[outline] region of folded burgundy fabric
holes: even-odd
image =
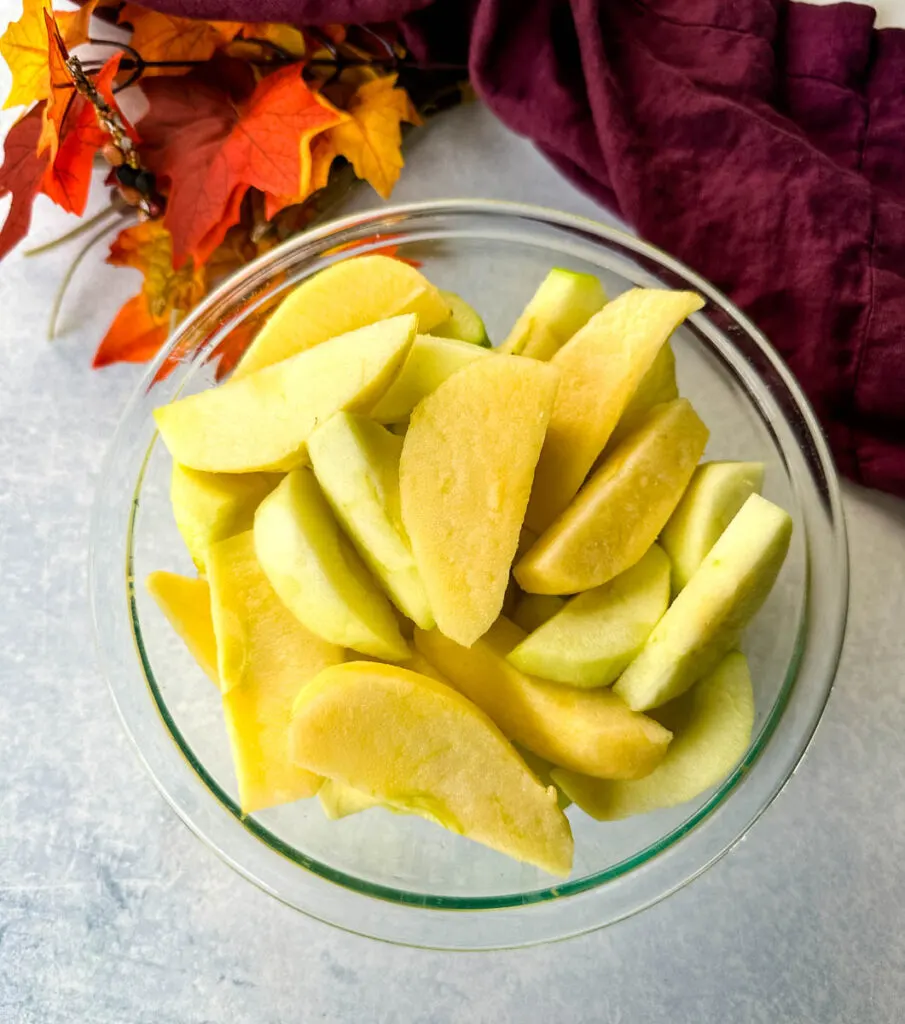
[[[299,23],[400,21],[413,53],[426,60],[468,59],[473,84],[487,105],[512,129],[531,138],[567,176],[633,225],[640,235],[678,257],[722,289],[754,319],[784,356],[814,404],[843,473],[863,483],[905,496],[905,31],[873,29],[874,10],[847,2],[824,8],[783,0],[272,0],[145,0],[146,6],[186,15],[235,20],[278,20]]]

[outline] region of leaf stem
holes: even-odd
[[[41,255],[80,237],[96,226],[115,214],[121,214],[123,211],[115,205],[111,204],[87,220],[81,223],[65,234],[34,248],[27,250],[22,254],[26,257],[32,257]]]

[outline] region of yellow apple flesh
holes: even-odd
[[[652,544],[680,500],[706,444],[709,433],[687,400],[681,399],[656,407],[641,427],[622,442],[591,477],[572,503],[519,560],[513,572],[521,588],[528,593],[551,594],[575,594],[601,585],[636,563]]]
[[[640,561],[605,584],[574,597],[556,614],[519,644],[509,655],[510,662],[523,672],[565,684],[582,687],[601,687],[610,685],[638,653],[653,629],[668,607],[670,595],[670,562],[661,548],[653,544]]]
[[[525,524],[537,533],[545,530],[572,501],[662,346],[685,317],[701,307],[703,301],[694,293],[651,289],[632,289],[607,304],[551,358],[551,364],[560,370],[561,379],[544,446],[538,464]]]
[[[526,637],[518,627],[501,617],[487,634],[467,649],[435,631],[415,631],[415,645],[459,691],[482,708],[509,738],[554,764],[600,778],[639,778],[651,772],[663,758],[672,734],[652,719],[633,712],[609,690],[589,690],[563,686],[523,674],[506,659],[510,651]]]
[[[473,363],[446,380],[415,408],[404,441],[400,469],[402,517],[437,625],[448,636],[466,645],[475,641],[490,627],[502,608],[536,462],[554,400],[558,375],[549,365],[523,357],[495,355]]]
[[[419,330],[426,332],[449,317],[450,309],[435,287],[416,269],[396,259],[374,253],[336,263],[300,284],[285,298],[260,331],[234,371],[233,379],[240,378],[339,336],[399,315],[416,314]]]
[[[218,473],[241,473],[270,470],[289,470],[303,463],[306,456],[305,442],[318,423],[341,409],[355,410],[372,404],[392,381],[407,356],[415,334],[417,318],[411,315],[387,320],[335,338],[274,365],[156,409],[154,415],[163,440],[176,461],[191,468]]]
[[[710,672],[738,642],[741,632],[766,599],[784,562],[792,532],[792,521],[788,513],[757,495],[752,493],[650,635],[642,650],[613,687],[632,709],[641,710],[657,707],[685,692],[695,682]]]
[[[616,820],[687,802],[724,780],[745,754],[750,744],[755,714],[754,696],[746,659],[737,651],[727,655],[712,673],[699,681],[681,700],[689,705],[684,711],[685,722],[676,732],[664,759],[648,777],[633,781],[605,781],[558,769],[551,771],[552,778],[579,807],[597,820]]]
[[[675,356],[671,345],[666,342],[659,351],[649,369],[641,380],[619,419],[608,440],[605,451],[611,450],[622,440],[639,427],[656,405],[675,400],[679,395],[676,377],[676,365]]]
[[[450,687],[407,669],[359,661],[328,669],[301,690],[292,713],[291,750],[296,763],[309,771],[341,781],[374,798],[411,812],[426,814],[450,830],[557,875],[567,876],[572,867],[573,843],[568,823],[558,806],[555,788],[541,785],[497,727],[476,706]]]
[[[255,518],[254,535],[257,557],[275,592],[301,623],[326,641],[390,661],[404,660],[410,654],[390,604],[347,539],[342,533],[311,470],[302,467],[288,474],[279,486],[260,504]]]
[[[511,616],[506,616],[527,633],[532,633],[555,615],[564,607],[566,600],[560,596],[546,595],[522,594],[518,599]]]
[[[164,571],[150,573],[145,581],[147,589],[173,628],[202,669],[214,683],[219,685],[217,665],[217,650],[211,615],[210,587],[207,580],[187,577]]]

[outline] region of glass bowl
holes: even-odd
[[[757,328],[712,286],[668,255],[615,229],[576,216],[499,202],[445,201],[388,208],[335,221],[285,243],[230,278],[183,323],[129,402],[108,454],[95,505],[90,558],[93,613],[102,664],[126,730],[159,789],[190,828],[239,872],[282,901],[324,922],[375,938],[422,947],[476,949],[521,946],[575,935],[627,918],[690,882],[732,847],[776,796],[800,761],[828,698],[843,639],[848,587],[846,540],[836,474],[815,417],[792,376]],[[573,874],[563,882],[421,820],[375,809],[335,822],[327,821],[315,799],[241,818],[218,693],[187,653],[144,590],[143,579],[152,570],[194,571],[171,516],[168,494],[171,461],[155,431],[152,408],[213,385],[219,359],[279,295],[334,261],[389,246],[419,264],[437,286],[457,292],[482,313],[491,338],[499,343],[544,274],[555,265],[598,274],[611,296],[637,284],[696,289],[707,302],[674,336],[680,387],[712,430],[707,458],[756,459],[767,463],[765,495],[791,512],[795,525],[792,546],[778,583],[743,640],[756,692],[756,724],[750,749],[730,778],[692,803],[615,823],[597,823],[571,807],[568,811],[577,844]]]

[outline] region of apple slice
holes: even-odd
[[[605,584],[574,597],[561,610],[518,645],[509,655],[509,661],[523,672],[578,687],[603,687],[613,682],[638,653],[658,621],[667,610],[670,596],[670,562],[663,550],[653,544],[640,561]]]
[[[397,377],[369,411],[368,416],[378,422],[392,424],[407,420],[415,406],[449,377],[469,364],[492,354],[484,348],[459,340],[418,335]]]
[[[567,876],[572,866],[573,844],[568,822],[558,807],[555,788],[542,786],[493,723],[480,710],[450,687],[407,669],[370,662],[354,662],[326,670],[301,690],[294,708],[291,729],[291,754],[304,769],[341,781],[370,796],[397,807],[428,815],[445,828],[557,875]]]
[[[710,672],[738,642],[741,632],[766,599],[784,562],[792,532],[792,518],[781,508],[752,493],[650,635],[644,647],[613,688],[636,711],[660,706],[684,692],[695,682]]]
[[[551,363],[561,371],[561,382],[536,473],[525,524],[537,533],[545,530],[573,499],[662,346],[684,318],[702,306],[702,300],[695,293],[650,289],[631,289],[606,305],[552,357]]]
[[[597,820],[616,820],[687,802],[725,779],[744,755],[750,745],[755,713],[754,697],[746,660],[738,651],[728,654],[711,674],[700,680],[682,700],[689,703],[685,725],[677,730],[664,759],[652,773],[643,779],[632,781],[601,780],[555,768],[550,775],[576,805]]]
[[[313,470],[334,513],[366,564],[380,581],[397,608],[422,628],[433,628],[434,622],[423,585],[401,519],[399,485],[399,462],[404,441],[371,420],[349,413],[337,413],[314,431],[309,439],[308,448]]]
[[[333,339],[262,370],[155,409],[154,416],[165,444],[177,462],[198,470],[227,473],[291,469],[304,462],[306,440],[317,424],[340,409],[357,409],[372,405],[400,369],[414,340],[417,317],[410,315],[387,320]]]
[[[635,564],[652,544],[678,504],[706,444],[709,433],[687,400],[681,399],[656,407],[642,426],[620,444],[593,475],[569,507],[518,561],[513,572],[518,583],[525,592],[544,594],[574,594],[599,586]]]
[[[275,591],[300,622],[325,640],[376,657],[394,661],[405,660],[410,654],[391,606],[340,529],[311,471],[305,467],[289,473],[276,490],[259,506],[254,525],[255,547],[260,564]]]
[[[764,476],[764,464],[757,462],[725,462],[706,462],[697,468],[683,497],[661,534],[661,542],[673,564],[673,588],[677,594],[687,583],[729,523],[752,493],[760,493]]]
[[[551,762],[584,774],[605,778],[639,778],[650,773],[663,758],[672,734],[652,719],[632,711],[609,690],[586,690],[563,686],[523,674],[506,657],[526,634],[502,616],[487,633],[469,648],[457,644],[438,631],[415,631],[415,645],[456,688],[482,708],[509,738]]]
[[[209,550],[209,564],[212,614],[217,645],[224,714],[234,762],[243,814],[314,795],[321,785],[321,778],[292,763],[288,755],[288,732],[292,705],[300,687],[323,669],[344,661],[344,651],[308,631],[284,606],[268,582],[256,559],[252,531],[214,543]]]
[[[187,577],[164,571],[150,573],[146,579],[147,589],[175,631],[199,665],[212,681],[219,686],[217,663],[217,650],[211,615],[211,604],[209,583],[204,579]]]
[[[674,400],[679,397],[676,375],[676,361],[672,346],[667,342],[659,351],[649,369],[641,380],[632,396],[629,400],[607,443],[605,451],[610,451],[626,437],[637,429],[648,416],[654,406]]]
[[[404,442],[400,467],[402,517],[435,619],[443,633],[467,646],[488,630],[502,607],[537,458],[555,396],[558,373],[548,365],[526,358],[496,355],[476,361],[449,378],[415,408]]]
[[[448,319],[430,329],[433,335],[437,337],[459,340],[486,348],[492,347],[483,321],[475,309],[466,302],[456,293],[440,290],[440,294],[443,300],[450,308],[450,315]]]
[[[280,475],[267,473],[227,474],[214,474],[191,469],[174,462],[171,479],[170,498],[177,526],[199,571],[204,572],[206,549],[215,541],[251,529],[257,504],[279,483]]]
[[[524,594],[518,599],[513,613],[510,617],[512,621],[527,633],[532,633],[559,612],[564,606],[566,602],[565,598],[551,595],[545,595]]]
[[[344,260],[334,264],[298,285],[282,302],[259,332],[234,371],[233,378],[240,378],[311,348],[333,338],[399,315],[416,314],[420,331],[426,332],[449,317],[451,310],[436,288],[418,271],[402,261],[377,254],[372,254]]]
[[[501,352],[546,360],[550,359],[606,302],[606,295],[598,279],[592,275],[554,267],[547,275],[517,320],[510,333],[500,347]]]

